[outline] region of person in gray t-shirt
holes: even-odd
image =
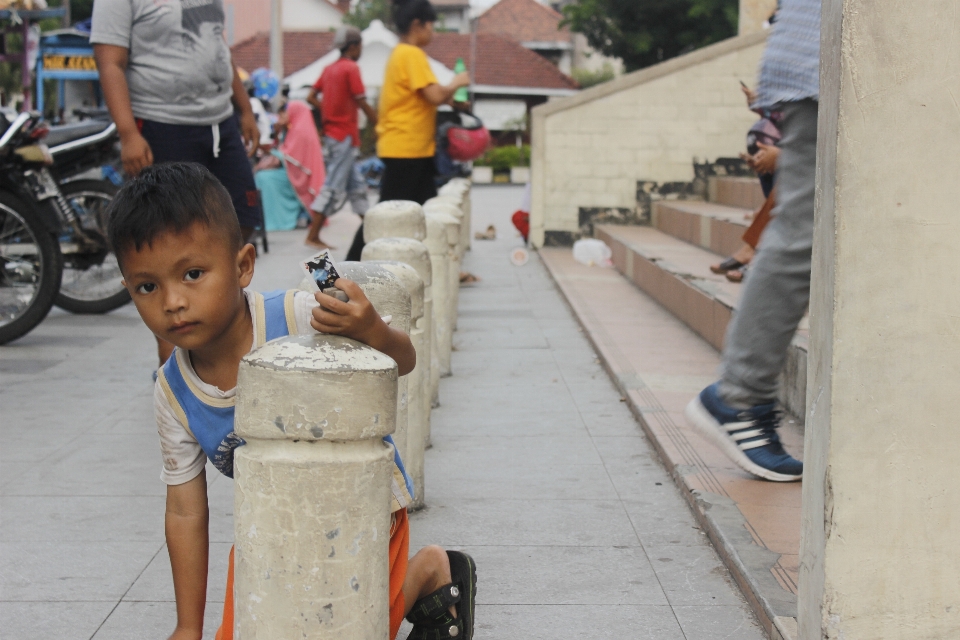
[[[229,192],[245,239],[262,223],[262,213],[249,159],[259,143],[260,133],[246,93],[223,36],[224,13],[222,0],[94,0],[91,37],[105,100],[119,131],[124,171],[133,176],[155,162],[196,162],[208,168]],[[172,352],[172,345],[158,338],[158,355],[161,366]]]
[[[223,37],[224,14],[222,0],[96,0],[94,4],[91,35],[106,101],[120,133],[124,170],[133,176],[154,161],[150,146],[138,129],[139,120],[173,125],[212,127],[222,123],[238,111],[243,138],[251,153],[259,137],[255,118]]]

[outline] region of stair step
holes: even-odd
[[[727,326],[740,296],[742,285],[733,283],[709,271],[709,265],[717,260],[715,254],[651,227],[610,225],[596,225],[594,235],[612,248],[614,266],[630,281],[653,298],[715,348],[721,351]],[[804,416],[806,404],[807,322],[805,317],[791,345],[782,378],[780,397],[782,403],[793,415]]]
[[[539,254],[593,344],[603,364],[645,432],[691,505],[703,531],[707,533],[771,640],[796,640],[796,628],[802,484],[766,482],[743,472],[684,419],[684,407],[693,396],[715,379],[720,355],[659,303],[611,269],[590,268],[575,261],[569,248],[541,247]],[[787,451],[802,454],[804,436],[801,421],[787,415],[779,432]]]
[[[712,176],[708,180],[708,201],[729,206],[749,209],[754,211],[762,206],[765,200],[757,177]]]
[[[747,209],[694,200],[661,200],[652,204],[652,225],[657,229],[669,235],[712,252],[723,257],[730,256],[743,245],[742,236],[750,223],[745,217],[753,211]]]

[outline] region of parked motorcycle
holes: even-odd
[[[116,126],[107,120],[92,120],[50,129],[36,112],[25,112],[14,115],[0,113],[0,231],[0,345],[25,334],[42,321],[54,303],[70,311],[81,313],[103,313],[129,302],[129,295],[120,283],[119,269],[106,241],[106,208],[117,187],[108,181],[84,179],[83,174],[115,157]]]

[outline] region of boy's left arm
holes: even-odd
[[[344,278],[339,278],[334,285],[346,293],[349,301],[343,302],[331,296],[319,292],[314,295],[319,305],[312,310],[311,326],[319,332],[349,337],[374,348],[389,356],[398,363],[398,375],[402,376],[411,372],[416,364],[416,353],[408,335],[402,331],[392,328],[385,323],[357,284]]]

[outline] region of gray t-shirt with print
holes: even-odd
[[[170,124],[193,125],[212,125],[225,120],[233,111],[231,103],[233,74],[229,50],[223,36],[224,13],[222,0],[94,0],[91,43],[125,47],[130,51],[126,75],[134,117]]]

